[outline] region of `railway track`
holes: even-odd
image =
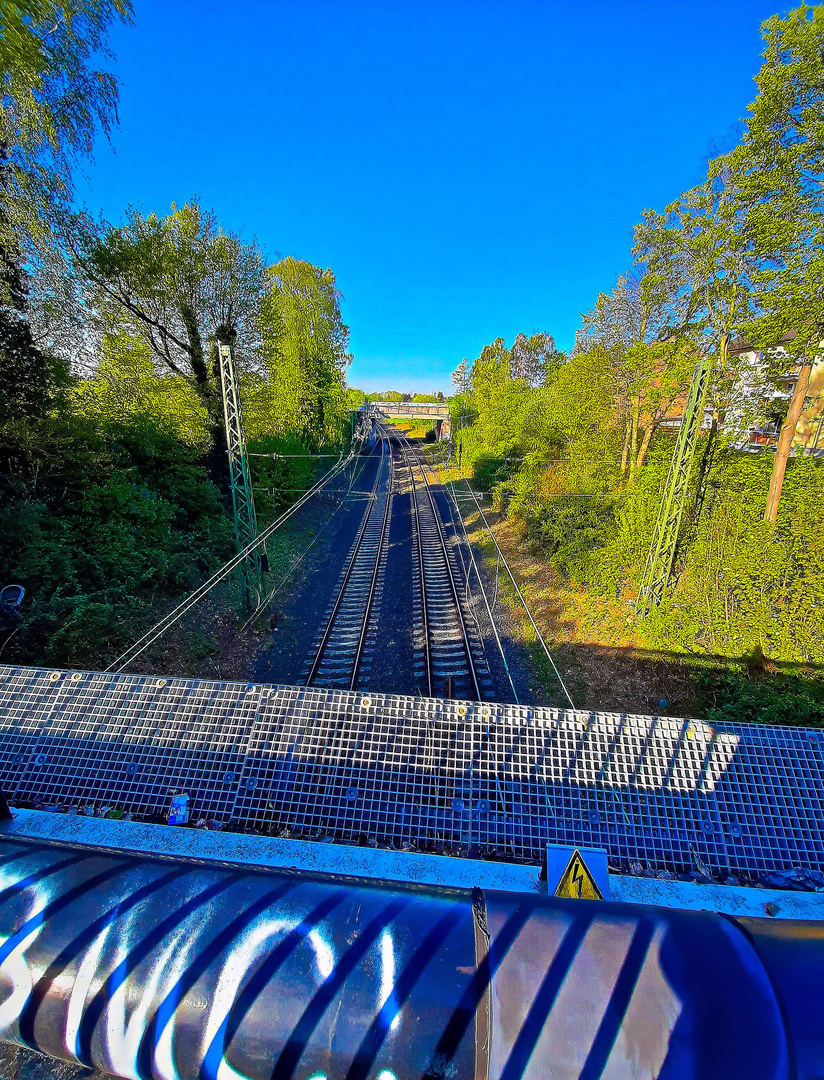
[[[409,471],[413,532],[414,591],[418,613],[416,617],[416,673],[422,680],[421,691],[428,696],[482,700],[491,696],[493,687],[481,640],[465,597],[465,578],[454,549],[447,538],[424,465],[405,436],[400,435],[398,440]]]
[[[367,509],[319,631],[314,639],[302,680],[307,685],[353,690],[369,688],[372,661],[378,635],[393,499],[404,479],[410,500],[412,534],[414,685],[423,696],[480,700],[493,696],[493,686],[479,633],[466,597],[465,575],[454,548],[446,534],[425,469],[408,440],[399,431],[379,425],[381,456]]]
[[[343,571],[334,597],[327,609],[322,627],[313,643],[308,664],[303,673],[304,684],[340,689],[354,690],[368,683],[370,653],[374,646],[373,615],[380,600],[393,493],[394,465],[387,437],[381,434],[381,457],[366,512]]]

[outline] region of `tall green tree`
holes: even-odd
[[[155,363],[190,383],[207,413],[212,445],[222,449],[225,439],[219,374],[216,363],[218,342],[236,345],[241,368],[255,362],[260,306],[265,284],[263,260],[257,246],[223,230],[215,217],[193,200],[165,217],[132,210],[123,226],[94,227],[87,219],[76,251],[79,264],[88,281],[92,299],[103,330],[141,337],[149,346]]]
[[[345,370],[351,359],[348,350],[349,331],[341,316],[340,305],[341,298],[332,269],[324,269],[289,256],[268,269],[259,318],[260,349],[276,399],[275,407],[281,417],[293,417],[307,445],[321,442],[335,431],[345,405]]]
[[[583,316],[584,330],[576,345],[579,351],[589,351],[598,344],[613,357],[617,407],[623,429],[621,483],[634,484],[638,470],[645,462],[653,436],[687,384],[693,364],[689,346],[677,329],[684,324],[680,308],[683,292],[678,262],[647,264],[639,262],[631,273],[620,276],[612,292],[600,294],[593,309]]]
[[[471,366],[465,356],[456,369],[452,373],[451,380],[456,389],[456,394],[466,394],[471,389],[470,370]]]
[[[510,366],[512,378],[522,379],[532,388],[544,385],[558,369],[565,359],[564,354],[557,349],[553,337],[546,332],[538,332],[528,338],[522,333],[518,334],[510,351]]]
[[[634,256],[648,268],[673,284],[676,294],[671,305],[671,334],[688,341],[711,362],[709,399],[713,407],[713,433],[724,418],[734,393],[741,397],[742,383],[731,361],[730,346],[734,333],[745,324],[751,311],[749,283],[752,267],[751,241],[741,226],[737,203],[738,188],[726,158],[711,163],[707,179],[670,204],[662,215],[647,209],[635,231]]]
[[[10,244],[0,244],[0,366],[0,423],[23,417],[33,420],[42,417],[55,402],[60,391],[68,386],[69,374],[67,365],[40,347],[35,339],[29,319],[29,299],[28,276],[22,263],[22,254]]]
[[[116,121],[117,85],[113,75],[99,65],[113,57],[105,45],[112,21],[130,21],[132,8],[129,0],[74,0],[69,6],[45,0],[0,0],[0,378],[3,388],[0,417],[41,416],[67,377],[65,363],[54,360],[49,332],[57,309],[61,307],[61,325],[67,324],[65,299],[71,294],[70,277],[59,239],[72,191],[72,173],[78,159],[90,156],[96,131],[102,130],[108,137]]]
[[[765,512],[765,521],[776,522],[787,463],[814,361],[821,354],[824,337],[824,5],[802,5],[783,16],[773,16],[761,26],[765,47],[757,79],[758,94],[749,109],[742,140],[730,156],[730,167],[736,172],[740,194],[741,225],[753,244],[755,263],[752,286],[756,314],[746,330],[751,342],[768,350],[775,374],[797,371],[795,387],[780,435]]]

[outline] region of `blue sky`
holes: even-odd
[[[563,349],[572,346],[580,315],[628,264],[632,228],[645,206],[661,207],[702,178],[706,158],[729,138],[752,97],[760,50],[759,22],[777,10],[774,0],[595,0],[435,0],[234,0],[135,0],[136,24],[113,33],[122,100],[114,153],[101,143],[77,195],[115,221],[130,203],[161,212],[197,193],[229,229],[256,236],[271,258],[285,253],[333,268],[337,277],[355,358],[348,382],[367,389],[449,390],[451,370],[495,338],[546,329]]]

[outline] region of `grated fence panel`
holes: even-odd
[[[701,869],[758,875],[795,866],[824,871],[824,732],[735,724],[715,728],[699,720],[598,713],[348,692],[296,686],[269,686],[0,666],[0,783],[12,802],[104,812],[108,806],[159,821],[165,817],[173,793],[188,793],[192,819],[209,818],[264,833],[539,862],[546,842],[605,848],[612,859],[663,870]]]

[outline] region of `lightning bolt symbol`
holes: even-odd
[[[583,870],[579,863],[573,867],[570,880],[572,885],[577,887],[577,897],[580,898],[581,896],[584,878]]]

